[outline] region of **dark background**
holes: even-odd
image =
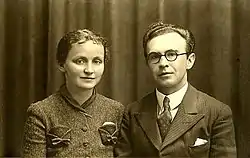
[[[56,46],[58,41],[64,33],[74,29],[87,28],[94,30],[107,37],[111,44],[112,59],[106,67],[104,78],[98,87],[99,92],[126,104],[139,98],[153,89],[153,83],[143,58],[142,37],[148,25],[157,20],[182,25],[191,29],[196,37],[196,52],[197,60],[194,67],[189,73],[189,81],[197,88],[228,104],[232,109],[234,117],[239,158],[250,157],[250,123],[250,70],[250,0],[244,0],[0,0],[0,122],[0,156],[20,156],[20,149],[24,122],[26,118],[26,110],[30,103],[40,100],[57,90],[63,82],[63,78],[57,69],[55,58]]]

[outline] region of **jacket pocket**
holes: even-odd
[[[49,132],[47,134],[47,138],[48,146],[51,148],[59,148],[63,146],[68,146],[70,144],[71,136],[71,131],[72,129],[66,126],[60,125],[59,126],[55,126],[51,128]]]
[[[209,139],[206,143],[199,145],[195,146],[193,145],[188,146],[188,149],[191,156],[196,156],[200,155],[198,156],[203,157],[207,155],[208,155],[210,148],[210,143]]]

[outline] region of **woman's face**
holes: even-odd
[[[72,47],[69,52],[65,62],[61,70],[65,73],[66,83],[69,88],[91,89],[93,89],[99,82],[103,74],[104,70],[104,49],[103,45],[94,43],[90,40],[80,44],[73,44]]]

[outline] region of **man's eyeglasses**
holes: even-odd
[[[148,54],[147,59],[149,63],[155,64],[159,63],[159,60],[160,62],[162,56],[165,56],[165,58],[169,61],[175,61],[179,55],[189,54],[187,53],[182,53],[178,54],[176,50],[169,50],[165,52],[164,55],[160,54],[162,53],[154,52],[150,52],[152,53]]]

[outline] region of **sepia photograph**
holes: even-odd
[[[211,158],[250,158],[250,102],[249,98],[250,94],[250,0],[244,0],[0,0],[0,157],[126,157]]]

